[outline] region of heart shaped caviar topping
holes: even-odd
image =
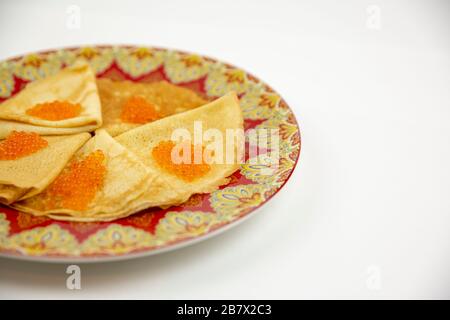
[[[0,142],[0,160],[13,160],[30,155],[48,146],[47,140],[43,139],[39,134],[32,132],[24,132],[12,131],[4,140]]]
[[[85,157],[84,159],[72,162],[67,169],[60,174],[49,187],[46,195],[49,200],[47,204],[47,208],[61,208],[77,210],[86,210],[89,204],[94,198],[98,190],[102,187],[106,173],[105,160],[105,154],[100,150],[96,150]]]
[[[66,101],[54,101],[52,102],[48,102],[36,104],[36,105],[26,111],[28,115],[39,118],[45,120],[56,121],[68,119],[76,117],[81,113],[82,108],[80,104],[76,103],[76,104]]]
[[[187,146],[190,150],[188,157],[189,163],[177,163],[172,156],[172,151],[176,145],[173,141],[170,140],[166,141],[162,141],[152,149],[152,155],[158,165],[168,172],[175,175],[185,181],[191,182],[205,175],[211,168],[209,164],[203,162],[201,163],[195,163],[194,158],[195,152],[199,152],[203,155],[204,148],[201,146],[194,146],[191,142]]]
[[[156,120],[160,117],[159,116],[156,110],[156,105],[139,96],[133,96],[127,100],[124,104],[122,108],[121,116],[121,120],[128,123],[143,124]]]

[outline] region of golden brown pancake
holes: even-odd
[[[225,157],[221,163],[212,163],[207,167],[200,165],[194,168],[187,166],[170,171],[172,166],[166,150],[172,138],[172,134],[176,129],[185,128],[193,138],[194,133],[194,122],[201,122],[204,131],[211,129],[215,130],[225,138],[227,129],[243,134],[243,117],[236,94],[232,92],[210,103],[198,108],[162,119],[142,126],[115,137],[117,141],[133,153],[152,171],[158,174],[158,178],[163,181],[163,188],[169,190],[176,190],[177,194],[169,194],[170,199],[166,199],[167,195],[161,192],[157,194],[145,192],[131,205],[140,208],[145,208],[149,202],[153,206],[163,206],[179,204],[187,200],[192,194],[212,192],[229,181],[228,177],[240,167],[239,160],[239,151],[237,147],[239,143],[230,152],[234,159],[233,163],[224,163]]]
[[[11,205],[13,208],[39,216],[46,215],[59,220],[88,221],[113,220],[120,216],[135,213],[130,210],[129,204],[144,192],[158,192],[159,185],[154,181],[155,177],[137,157],[118,143],[104,130],[99,130],[73,157],[60,174],[42,193],[22,201],[17,202]]]
[[[73,155],[91,136],[87,133],[83,133],[67,136],[50,136],[40,137],[35,134],[34,138],[31,133],[21,133],[22,135],[18,137],[19,141],[15,141],[16,144],[9,148],[9,157],[2,156],[5,152],[3,147],[4,145],[4,140],[0,142],[0,202],[8,204],[14,201],[28,198],[39,193],[47,187],[59,174]],[[37,143],[43,143],[33,150],[28,154],[22,152],[27,149],[37,145]],[[27,145],[18,146],[17,142],[23,142],[27,139]],[[13,154],[21,151],[24,155],[16,157]],[[31,135],[32,138],[26,138]]]
[[[102,124],[100,101],[95,80],[95,76],[88,64],[79,62],[70,67],[66,68],[54,75],[32,82],[16,95],[5,101],[0,106],[0,139],[5,137],[14,130],[19,131],[32,131],[44,135],[59,135],[93,131]]]
[[[225,150],[222,160],[216,158],[217,163],[206,163],[203,157],[200,163],[174,164],[171,153],[175,146],[181,146],[186,143],[187,149],[192,151],[199,146],[202,153],[209,149],[211,140],[216,141],[218,136],[225,139],[228,129],[233,134],[243,137],[243,118],[236,93],[229,93],[221,98],[198,108],[161,119],[138,127],[113,138],[104,130],[97,130],[95,136],[76,152],[57,177],[40,193],[26,199],[10,204],[13,208],[39,216],[46,215],[54,219],[74,221],[108,221],[127,216],[150,207],[166,207],[183,203],[194,193],[208,193],[227,183],[230,175],[239,168],[240,141],[228,151],[233,158],[231,163],[224,163],[226,154]],[[203,132],[214,130],[214,139],[195,144],[194,129],[201,122]],[[178,128],[190,135],[190,139],[172,140],[173,134]],[[193,154],[189,154],[190,160],[193,160]]]
[[[191,90],[174,85],[164,81],[149,83],[136,83],[129,81],[115,81],[108,79],[98,79],[97,84],[102,105],[103,124],[102,128],[108,131],[111,136],[115,136],[143,124],[124,121],[122,115],[124,106],[129,99],[133,97],[141,97],[153,105],[158,116],[158,118],[162,118],[198,107],[208,102]]]

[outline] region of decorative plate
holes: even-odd
[[[27,83],[54,73],[78,59],[84,59],[90,63],[99,78],[105,77],[117,80],[129,80],[139,82],[166,80],[174,84],[188,88],[209,99],[213,99],[233,89],[238,93],[245,120],[245,129],[258,128],[279,129],[279,163],[270,175],[260,173],[268,167],[253,164],[248,161],[233,175],[230,183],[211,193],[194,195],[184,204],[166,209],[149,209],[125,218],[110,222],[82,223],[57,221],[44,217],[37,217],[0,206],[0,255],[10,257],[51,262],[84,262],[116,260],[148,255],[177,248],[204,239],[240,222],[265,203],[283,187],[294,169],[300,153],[300,132],[292,111],[281,97],[267,85],[248,73],[231,65],[206,57],[179,51],[158,48],[127,46],[94,46],[88,47],[71,48],[35,53],[0,62],[0,102],[4,101],[22,89]]]

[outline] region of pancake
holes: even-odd
[[[238,148],[232,148],[231,155],[236,160],[228,164],[223,163],[199,164],[196,170],[190,171],[190,165],[182,166],[181,171],[188,171],[188,175],[180,176],[163,168],[152,155],[153,150],[158,150],[162,144],[170,142],[174,131],[181,128],[186,129],[194,137],[194,121],[202,122],[203,131],[210,129],[216,129],[222,136],[226,136],[226,129],[235,130],[243,134],[243,117],[236,94],[232,92],[210,103],[192,110],[177,114],[146,124],[115,137],[114,139],[137,157],[146,168],[152,179],[143,184],[141,194],[133,200],[129,201],[122,210],[105,211],[94,215],[80,217],[64,218],[65,220],[88,221],[109,221],[125,217],[150,207],[160,207],[165,208],[183,203],[192,195],[196,193],[208,193],[229,182],[229,176],[239,169]]]
[[[136,83],[129,81],[113,81],[109,79],[98,79],[97,84],[102,105],[103,124],[102,128],[108,131],[111,136],[115,136],[146,123],[157,119],[162,118],[198,107],[207,103],[207,101],[192,91],[188,89],[173,85],[165,81],[150,83]],[[138,97],[145,101],[135,107],[140,113],[134,118],[124,120],[124,106],[134,97]],[[156,117],[152,117],[151,109],[156,113]],[[145,111],[146,104],[150,110]]]
[[[177,194],[171,194],[167,199],[167,194],[161,192],[157,193],[145,192],[129,206],[141,209],[149,206],[148,204],[164,207],[171,205],[176,205],[184,202],[194,193],[208,193],[229,182],[229,176],[240,168],[239,155],[242,150],[236,146],[230,150],[230,154],[235,160],[230,163],[203,163],[193,167],[188,165],[177,166],[170,163],[170,146],[172,134],[176,129],[183,128],[189,132],[190,136],[194,137],[194,121],[201,122],[204,132],[209,129],[215,129],[222,137],[226,137],[226,130],[230,129],[243,134],[243,117],[236,94],[232,92],[204,106],[159,120],[134,129],[115,137],[118,142],[135,154],[149,169],[158,174],[158,178],[162,181],[164,190],[176,190]],[[184,142],[190,143],[192,148],[192,140],[184,140]],[[208,144],[204,143],[202,147],[208,149]]]
[[[156,182],[156,177],[136,156],[114,140],[105,130],[99,130],[73,157],[61,173],[42,193],[27,199],[11,204],[13,208],[39,216],[45,215],[58,220],[85,221],[100,221],[113,220],[119,217],[134,213],[129,204],[144,192],[157,193],[161,186]]]
[[[64,69],[54,75],[32,82],[16,95],[0,104],[0,139],[5,137],[14,130],[19,131],[32,131],[44,135],[61,135],[92,131],[102,125],[101,107],[94,74],[88,64],[80,62],[72,66]]]
[[[22,132],[10,135],[6,140],[0,141],[0,202],[7,204],[17,200],[29,198],[45,189],[58,175],[63,169],[74,154],[91,136],[87,133],[82,133],[69,136],[41,137],[36,134]],[[6,147],[5,141],[9,141],[9,147]],[[15,135],[17,138],[9,139]]]

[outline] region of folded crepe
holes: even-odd
[[[83,62],[78,62],[72,66],[66,68],[54,75],[32,82],[16,95],[0,104],[0,139],[5,137],[13,131],[31,131],[43,135],[61,135],[92,131],[99,127],[102,123],[100,98],[99,98],[94,74],[89,65]]]
[[[58,175],[63,169],[74,154],[91,136],[87,133],[83,133],[67,136],[57,136],[53,137],[49,136],[41,137],[34,133],[16,132],[16,140],[12,142],[9,138],[0,142],[0,203],[9,204],[17,200],[29,198],[39,193],[47,187]],[[6,140],[9,145],[8,148],[5,143]]]
[[[203,131],[213,133],[208,139],[215,142],[226,137],[228,129],[232,134],[243,133],[243,120],[236,93],[230,93],[204,106],[141,126],[113,138],[104,130],[100,130],[80,149],[75,154],[55,180],[42,192],[30,198],[11,204],[12,208],[37,215],[46,215],[54,219],[74,221],[109,221],[127,216],[147,208],[156,206],[165,207],[182,203],[195,193],[204,193],[211,192],[229,181],[229,176],[239,168],[241,148],[238,141],[230,149],[229,155],[225,150],[223,157],[231,156],[234,161],[227,163],[215,158],[218,163],[206,162],[202,159],[199,163],[173,163],[172,152],[176,146],[187,146],[186,150],[198,149],[202,152],[213,151],[213,155],[220,153],[219,149],[208,149],[211,145],[203,141],[194,145],[191,138],[198,132],[199,122]],[[177,129],[181,129],[190,138],[172,139]],[[189,155],[192,161],[193,153]]]
[[[198,107],[207,103],[207,101],[191,90],[171,84],[165,81],[150,83],[136,83],[129,81],[113,81],[109,79],[98,79],[97,84],[102,105],[103,124],[102,128],[108,131],[111,136],[115,136],[149,122]]]
[[[183,203],[192,195],[196,193],[208,193],[229,182],[229,176],[239,168],[243,155],[243,117],[236,94],[232,92],[210,103],[198,108],[168,117],[139,127],[115,137],[117,141],[133,153],[153,172],[157,173],[163,190],[156,193],[146,191],[133,201],[129,206],[141,209],[151,206],[159,206],[164,207]],[[179,163],[179,159],[173,162],[172,153],[175,147],[185,148],[187,141],[187,148],[179,150],[181,154],[189,150],[189,143],[191,148],[190,163]],[[214,139],[211,135],[208,142],[200,143],[201,147],[193,140],[200,124],[204,133],[208,131],[214,133]],[[222,153],[223,157],[203,159],[196,164],[193,156],[200,149],[200,153],[212,155]],[[176,142],[172,141],[172,135],[179,128],[189,134],[190,138],[183,138]],[[234,147],[225,150],[226,144],[232,139],[226,138],[228,132],[235,135]],[[212,143],[222,139],[222,145],[218,145],[219,149],[211,148]],[[230,161],[226,159],[227,153]]]
[[[72,158],[57,178],[41,193],[30,198],[11,204],[13,208],[39,216],[46,215],[57,220],[82,221],[104,221],[111,220],[134,213],[129,204],[144,192],[157,193],[161,186],[155,181],[155,177],[137,157],[118,143],[105,130],[99,130]]]

